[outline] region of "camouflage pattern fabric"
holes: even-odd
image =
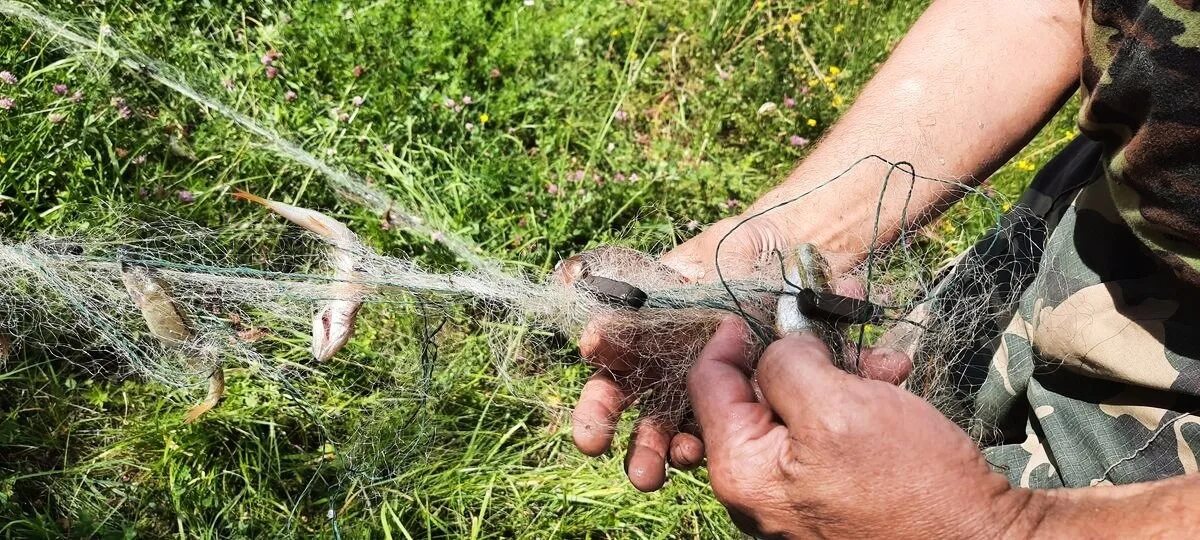
[[[987,349],[993,353],[984,379],[973,395],[975,423],[994,429],[985,453],[992,466],[1008,476],[1013,485],[1036,488],[1141,482],[1197,471],[1200,455],[1200,275],[1200,0],[1083,0],[1084,38],[1088,53],[1082,69],[1083,106],[1078,123],[1086,136],[1103,144],[1103,157],[1096,181],[1081,191],[1046,241],[1036,276],[1021,295],[1015,316]]]

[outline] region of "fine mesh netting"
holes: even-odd
[[[188,392],[190,401],[179,406],[180,420],[200,420],[223,396],[223,371],[237,369],[292,398],[306,423],[318,429],[353,481],[365,486],[401,473],[404,460],[425,448],[424,438],[397,436],[409,422],[419,422],[419,405],[438,398],[427,391],[440,348],[463,345],[463,340],[443,340],[444,333],[486,334],[502,375],[514,378],[553,358],[542,350],[547,335],[576,339],[588,321],[603,320],[609,337],[645,362],[624,377],[644,389],[638,407],[675,426],[689,414],[682,380],[711,331],[726,316],[746,317],[761,342],[771,340],[776,304],[784,290],[784,253],[774,252],[754,260],[732,260],[728,253],[716,253],[718,275],[703,283],[687,282],[653,256],[618,245],[593,249],[548,275],[515,273],[482,256],[469,242],[445,231],[437,216],[420,215],[354,173],[334,168],[268,127],[203,92],[204,85],[132,49],[110,31],[69,24],[20,3],[0,0],[0,12],[55,37],[54,43],[95,62],[107,61],[138,73],[224,116],[277,154],[323,176],[334,190],[393,224],[447,245],[467,270],[437,272],[347,236],[340,240],[264,215],[260,229],[205,229],[172,215],[121,223],[74,236],[39,235],[6,240],[0,249],[0,353],[17,348],[67,358],[95,372],[131,374]],[[899,236],[874,228],[865,253],[825,254],[863,261],[841,278],[861,284],[863,296],[883,311],[869,323],[832,328],[824,337],[847,366],[864,346],[880,344],[907,350],[915,364],[905,388],[938,407],[981,442],[995,440],[997,428],[975,420],[969,393],[980,384],[991,356],[988,344],[1008,324],[1023,289],[1037,269],[1040,250],[1029,250],[1040,218],[1015,210],[1005,218],[1001,201],[965,182],[923,177],[908,164],[868,155],[847,170],[885,163],[888,172],[870,180],[880,196],[926,184],[950,185],[964,195],[969,212],[952,212],[933,225],[904,214]],[[418,352],[403,374],[367,371],[370,382],[342,386],[325,363],[356,330],[364,342],[379,305],[406,310],[405,339],[416,341]],[[304,404],[307,391],[372,393],[371,406],[345,412],[354,417],[351,430],[330,434]],[[995,225],[977,247],[956,255],[928,238],[929,227],[951,226],[966,215]],[[571,265],[585,260],[589,274],[626,283],[647,294],[644,305],[632,310],[579,285]],[[1146,445],[1171,444],[1183,429],[1196,429],[1193,417],[1182,415],[1148,434]],[[802,209],[809,191],[766,211]],[[313,354],[300,354],[285,342],[287,337],[308,341]],[[267,247],[252,239],[265,230],[282,238]],[[815,189],[835,190],[849,178],[839,174]],[[1128,466],[1136,456],[1114,462],[1104,476]],[[1033,358],[1010,358],[1010,362],[1033,364]]]
[[[616,306],[579,287],[562,272],[552,276],[517,275],[500,270],[500,263],[479,257],[475,248],[393,200],[386,192],[350,172],[334,168],[271,129],[200,90],[205,85],[129,46],[113,30],[58,18],[18,2],[2,0],[0,12],[54,38],[54,43],[104,70],[103,61],[136,72],[225,117],[280,156],[322,175],[336,191],[394,224],[445,244],[473,270],[449,274],[427,271],[406,260],[385,256],[354,239],[342,242],[293,229],[291,239],[267,254],[246,240],[252,232],[207,230],[168,216],[152,222],[128,223],[81,237],[35,237],[4,245],[5,331],[20,346],[86,352],[73,358],[104,357],[106,362],[171,387],[206,387],[211,402],[221,368],[235,365],[281,385],[320,376],[320,363],[294,358],[280,359],[262,332],[310,336],[316,358],[328,358],[320,349],[339,348],[354,329],[360,304],[407,305],[419,314],[422,370],[433,364],[437,330],[450,320],[480,316],[577,337],[586,321],[603,318],[609,338],[646,362],[628,378],[663,382],[642,397],[642,408],[675,423],[688,413],[682,390],[683,377],[710,332],[722,318],[734,314],[750,320],[760,342],[770,340],[774,306],[783,286],[783,253],[740,262],[718,252],[716,281],[687,284],[653,257],[615,246],[586,253],[590,273],[631,284],[647,294],[647,304],[636,311]],[[940,291],[954,300],[943,303],[934,287],[946,253],[928,241],[906,208],[899,238],[876,228],[863,244],[871,246],[866,253],[824,254],[865,261],[847,277],[862,284],[866,298],[886,309],[883,319],[826,333],[825,338],[846,359],[879,338],[910,350],[916,361],[909,389],[936,404],[964,425],[970,415],[958,383],[965,374],[955,367],[975,338],[1011,312],[1024,273],[995,272],[997,260],[964,258],[952,266],[957,288]],[[912,190],[920,183],[951,184],[967,194],[974,215],[999,220],[1000,203],[968,184],[923,177],[909,165],[869,155],[849,167],[890,164],[878,181],[881,204],[887,190]],[[163,337],[154,312],[175,312],[186,333]],[[387,443],[360,436],[345,443],[382,454]],[[160,291],[159,307],[138,304],[138,289]],[[802,205],[809,191],[763,212]],[[493,348],[504,351],[524,346],[499,336]],[[836,189],[842,173],[814,189]],[[722,268],[740,267],[737,278],[725,278]]]
[[[278,362],[258,344],[259,330],[309,335],[318,361],[333,356],[355,330],[361,304],[408,305],[439,322],[462,314],[455,309],[468,305],[472,314],[576,337],[589,320],[603,320],[610,339],[646,362],[632,377],[662,379],[660,390],[644,396],[644,407],[677,420],[688,410],[681,397],[682,379],[708,335],[723,317],[744,316],[763,343],[771,339],[776,301],[785,289],[780,252],[752,261],[731,261],[718,252],[718,281],[689,283],[649,255],[622,247],[599,248],[564,262],[552,276],[532,276],[502,272],[496,265],[452,273],[429,272],[408,260],[379,254],[347,230],[337,239],[293,226],[289,240],[276,243],[277,253],[243,245],[254,232],[207,230],[167,216],[151,223],[124,223],[80,237],[36,236],[3,246],[4,333],[19,345],[97,351],[142,376],[175,387],[199,384],[230,363],[251,368],[253,372],[276,382],[321,370],[315,359],[301,369],[292,362]],[[883,310],[870,324],[839,328],[825,337],[833,349],[850,358],[879,338],[910,351],[917,361],[909,390],[941,406],[954,419],[968,418],[955,398],[961,374],[953,367],[974,339],[1011,311],[1024,272],[995,272],[996,262],[967,254],[950,266],[957,289],[934,288],[938,275],[929,271],[935,250],[919,240],[919,229],[911,228],[887,249],[880,244],[846,277],[865,283],[865,296]],[[636,309],[615,302],[580,283],[570,265],[584,260],[590,275],[616,280],[645,292],[645,303]],[[723,277],[720,267],[732,264],[753,269],[735,279]],[[436,330],[419,327],[417,334],[433,348]],[[940,182],[909,173],[906,182]],[[312,213],[307,210],[283,205],[285,212]],[[987,200],[982,193],[974,193],[972,205]],[[836,187],[836,178],[816,189]],[[803,195],[781,205],[802,203]]]

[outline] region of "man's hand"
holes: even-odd
[[[830,260],[834,276],[846,270],[872,245],[893,240],[910,218],[931,217],[962,193],[951,183],[917,182],[912,189],[881,189],[889,169],[881,162],[866,162],[843,176],[842,172],[857,159],[871,154],[909,161],[923,174],[942,178],[984,179],[1025,144],[1077,85],[1082,49],[1079,38],[1081,14],[1076,0],[1030,3],[977,0],[935,1],[846,113],[788,179],[747,209],[749,214],[806,193],[803,203],[781,208],[738,229],[722,246],[722,269],[732,278],[747,270],[745,264],[800,241],[813,243],[827,253],[847,254],[844,261]],[[656,384],[654,377],[621,377],[642,366],[643,361],[605,338],[603,321],[594,321],[581,339],[580,350],[599,370],[587,385],[573,416],[576,445],[587,454],[598,455],[608,450],[616,420],[646,386]],[[644,415],[637,426],[626,465],[631,480],[641,490],[654,490],[663,484],[667,457],[680,466],[699,462],[704,448],[694,435],[677,435],[679,426]],[[713,265],[716,243],[742,218],[736,217],[719,222],[663,258],[663,262],[693,281],[715,281]],[[1036,61],[1012,50],[1039,50]],[[821,190],[815,189],[837,175],[841,180]]]
[[[611,444],[617,422],[622,412],[634,404],[636,397],[651,389],[663,394],[675,393],[682,397],[684,388],[663,388],[661,374],[655,372],[653,359],[645,359],[625,345],[629,339],[615,339],[608,333],[605,319],[595,319],[589,323],[579,342],[582,356],[597,369],[585,386],[573,414],[573,435],[576,446],[586,454],[595,456],[606,452]],[[686,468],[698,464],[704,456],[702,441],[677,423],[666,419],[680,417],[643,407],[632,437],[626,459],[626,470],[631,482],[641,491],[657,490],[664,484],[667,460],[675,467]],[[752,271],[754,262],[763,260],[775,251],[791,244],[791,240],[767,218],[760,218],[744,223],[723,243],[721,251],[721,267],[727,279],[742,276]],[[743,218],[730,218],[717,223],[665,255],[660,261],[691,283],[716,280],[715,261],[717,243]],[[659,403],[678,408],[680,400],[667,398]],[[644,339],[664,339],[664,336],[649,336]]]
[[[1041,507],[1034,491],[1011,489],[1004,477],[990,470],[977,446],[962,431],[930,405],[893,385],[906,374],[907,359],[879,350],[864,354],[870,376],[890,381],[864,379],[835,369],[826,346],[810,334],[785,337],[769,346],[755,370],[746,346],[745,325],[733,318],[721,326],[688,376],[688,389],[706,444],[712,489],[742,530],[770,537],[818,536],[825,537],[990,537],[1027,531]]]

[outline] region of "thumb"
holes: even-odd
[[[826,397],[840,393],[845,386],[861,379],[845,372],[834,366],[830,349],[811,331],[788,335],[770,345],[759,360],[756,373],[756,379],[763,398],[787,426],[801,425],[809,417],[822,415],[822,411],[829,405]]]

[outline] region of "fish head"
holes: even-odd
[[[354,333],[355,319],[362,302],[339,300],[324,304],[313,317],[313,331],[312,352],[315,359],[319,361],[325,361],[330,359],[345,346]]]

